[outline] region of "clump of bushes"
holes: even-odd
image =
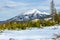
[[[26,22],[20,22],[14,21],[16,22],[10,22],[3,24],[0,25],[0,30],[8,29],[9,30],[13,30],[20,29],[25,30],[26,28],[37,27],[35,28],[40,28],[41,26],[45,27],[43,26],[49,26],[57,24],[55,22],[43,20],[44,21],[39,20],[35,21],[37,22],[30,20],[29,21],[25,23]]]

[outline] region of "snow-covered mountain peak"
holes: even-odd
[[[40,13],[41,12],[37,9],[34,9],[31,11],[36,12]]]
[[[37,9],[32,9],[34,10],[29,10],[24,13],[24,15],[27,14],[27,15],[30,14],[34,14],[32,13],[37,14],[44,14],[48,15],[50,14],[46,12],[42,12]]]
[[[31,10],[29,10],[24,13],[25,14],[31,14],[36,13],[34,14],[38,13],[41,13],[39,10],[35,9]]]

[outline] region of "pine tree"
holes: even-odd
[[[52,0],[51,5],[51,10],[52,20],[54,23],[54,16],[57,12],[55,6],[54,1]]]

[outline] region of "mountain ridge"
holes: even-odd
[[[23,13],[24,15],[27,14],[38,13],[36,14],[40,13],[38,14],[43,14],[50,15],[50,14],[46,12],[42,12],[37,9],[31,9],[33,10],[29,10]]]

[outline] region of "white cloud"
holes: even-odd
[[[0,7],[8,6],[9,7],[13,7],[24,6],[28,5],[28,4],[20,2],[16,2],[9,0],[0,0],[0,4],[1,6]]]

